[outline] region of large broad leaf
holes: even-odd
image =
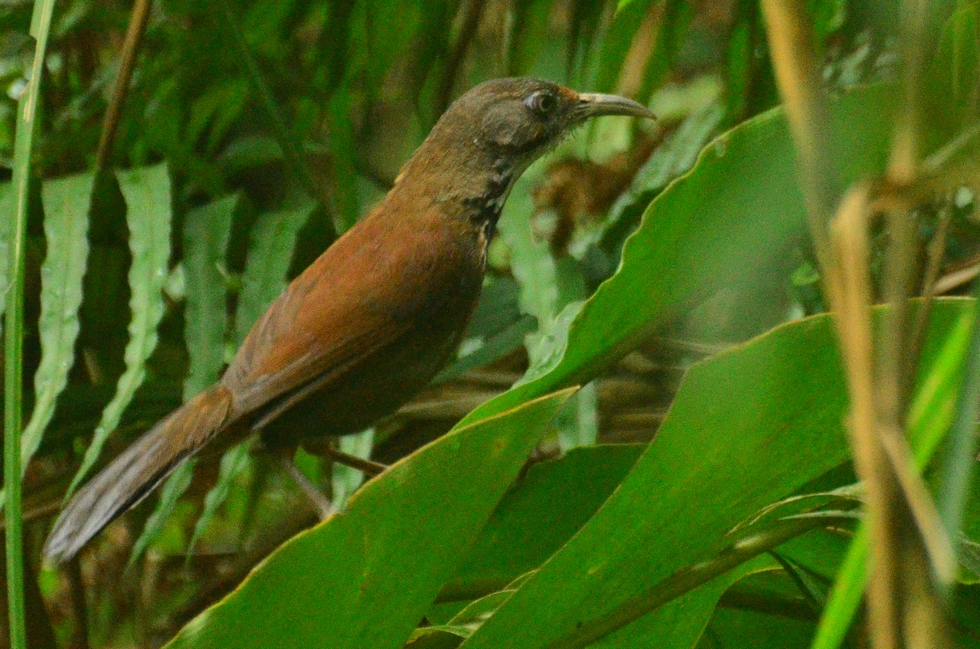
[[[468,593],[485,594],[489,588],[503,587],[521,575],[538,567],[581,528],[622,481],[646,446],[629,444],[576,448],[560,459],[533,466],[516,486],[508,492],[484,528],[478,540],[462,562],[456,574],[443,591],[444,596],[460,597]]]
[[[656,647],[660,649],[691,649],[696,646],[714,613],[719,600],[728,588],[741,579],[760,572],[778,569],[779,563],[770,556],[761,555],[721,575],[650,613],[628,627],[603,638],[590,646],[599,649],[631,649],[635,647]]]
[[[572,392],[567,390],[532,402],[490,420],[457,430],[401,461],[350,498],[348,509],[287,543],[258,568],[233,594],[188,624],[168,647],[222,648],[369,647],[376,649],[401,646],[469,547],[549,422]]]
[[[530,649],[545,647],[576,632],[580,626],[603,616],[686,567],[715,556],[727,532],[765,506],[787,496],[847,460],[849,453],[842,425],[847,405],[847,391],[830,316],[820,316],[784,325],[742,347],[735,348],[694,366],[685,377],[674,403],[657,436],[620,487],[581,531],[542,567],[464,646],[468,649],[491,649],[514,646]],[[970,301],[954,300],[935,304],[929,338],[944,337]],[[644,617],[615,633],[630,633],[635,625],[642,629]]]
[[[541,376],[510,391],[472,412],[463,422],[469,423],[560,387],[587,382],[686,307],[726,286],[744,286],[757,279],[774,257],[792,245],[804,232],[805,206],[795,178],[793,147],[781,109],[775,109],[744,123],[719,137],[703,151],[693,171],[671,184],[650,204],[636,233],[626,243],[620,268],[585,304],[568,330],[566,344],[555,352]],[[833,133],[838,135],[842,177],[847,180],[882,170],[887,157],[891,92],[883,87],[851,92],[832,103]]]

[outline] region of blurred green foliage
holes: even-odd
[[[57,4],[44,70],[28,215],[25,357],[26,471],[24,479],[28,578],[40,585],[46,606],[30,615],[29,640],[55,635],[61,647],[199,646],[573,647],[578,628],[621,613],[626,622],[593,646],[724,647],[808,646],[855,527],[854,498],[833,490],[855,482],[841,425],[846,409],[845,386],[827,316],[821,291],[819,269],[804,230],[805,212],[758,1],[654,0],[162,0],[152,3],[125,97],[116,86],[133,5],[116,0],[66,0]],[[504,75],[540,75],[582,90],[620,92],[650,105],[661,118],[655,128],[617,118],[596,122],[527,171],[511,194],[492,247],[484,293],[456,358],[424,393],[372,430],[342,441],[341,449],[396,466],[376,479],[301,452],[296,463],[310,481],[349,506],[320,525],[302,493],[271,459],[248,444],[184,467],[151,499],[104,532],[79,562],[60,571],[38,565],[41,544],[64,493],[179,403],[213,383],[249,329],[287,282],[376,204],[450,100],[482,80]],[[897,2],[806,1],[831,102],[839,172],[848,181],[875,178],[887,163],[895,102]],[[965,0],[933,6],[925,153],[930,155],[976,124],[980,99],[978,4]],[[953,294],[965,291],[962,274],[980,266],[980,226],[969,181],[919,206],[920,244],[945,233],[940,279]],[[13,163],[16,105],[31,64],[30,1],[12,0],[0,8],[0,166]],[[941,345],[973,316],[973,302],[953,299],[934,305],[922,371],[963,361]],[[977,646],[976,562],[968,552],[950,616],[963,646]],[[5,306],[11,194],[7,183],[0,186],[0,311]],[[776,539],[763,555],[722,565],[750,521],[761,537]],[[777,534],[792,516],[831,517],[786,540]],[[960,375],[954,371],[930,405],[952,409]],[[975,496],[967,502],[964,532],[976,542],[980,512]],[[941,175],[977,155],[966,145],[935,172]],[[106,169],[95,169],[99,142],[113,133]],[[875,227],[875,278],[886,233]],[[707,565],[703,580],[669,581]],[[119,122],[104,119],[113,103],[121,109]],[[520,466],[534,446],[539,465]],[[644,601],[667,602],[650,613]]]

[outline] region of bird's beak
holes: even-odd
[[[650,110],[638,102],[616,95],[592,93],[580,93],[578,97],[579,103],[575,111],[581,119],[598,116],[611,115],[622,115],[656,119],[656,115]]]

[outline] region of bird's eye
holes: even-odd
[[[554,95],[545,91],[537,91],[525,98],[524,103],[531,111],[542,117],[545,117],[551,114],[557,106],[557,100]]]

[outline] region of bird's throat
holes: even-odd
[[[475,196],[465,198],[466,214],[471,223],[481,232],[484,246],[489,245],[506,201],[519,173],[515,166],[507,161],[501,160],[493,164],[492,171],[487,176],[486,182],[482,192]]]

